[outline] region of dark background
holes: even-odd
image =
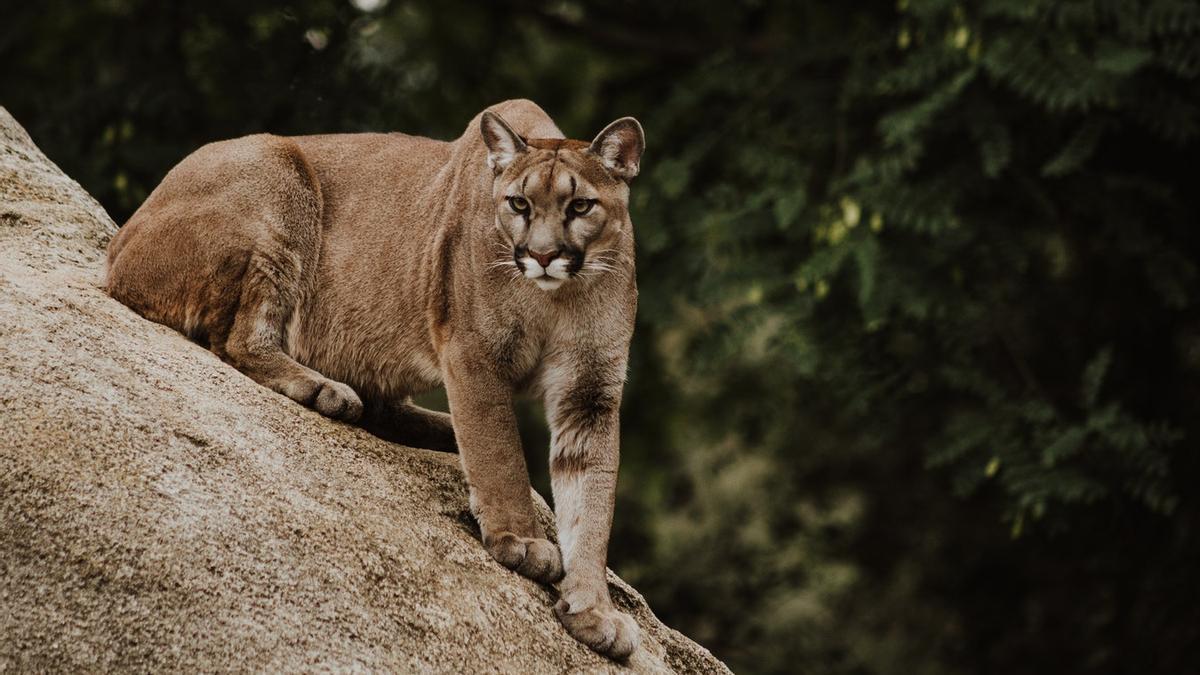
[[[645,3],[595,0],[471,2],[57,0],[33,3],[0,4],[0,99],[47,153],[123,222],[174,163],[206,141],[247,134],[398,130],[451,139],[482,107],[510,97],[534,98],[571,137],[589,139],[610,119],[634,114],[647,129],[648,147],[632,196],[642,298],[623,415],[623,467],[610,564],[645,593],[661,617],[746,673],[1186,673],[1200,670],[1200,534],[1198,525],[1200,346],[1197,148],[1200,135],[1200,3],[1176,0],[847,2],[762,0]],[[528,454],[544,488],[545,431],[527,423]]]

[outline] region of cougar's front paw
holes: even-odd
[[[313,399],[312,407],[320,413],[332,418],[348,422],[358,421],[363,412],[363,403],[357,394],[346,384],[330,380],[326,380],[320,384],[320,388]]]
[[[485,541],[485,547],[492,556],[504,566],[536,581],[544,583],[555,583],[563,578],[563,569],[559,547],[546,539],[520,537],[508,532],[489,538]]]
[[[572,636],[595,651],[612,659],[623,660],[629,657],[637,648],[639,641],[639,627],[631,617],[611,607],[572,608],[567,600],[564,598],[559,600],[555,607],[556,614],[563,625]]]

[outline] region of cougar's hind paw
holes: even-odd
[[[319,412],[329,417],[348,422],[358,421],[363,412],[363,403],[357,394],[348,385],[338,382],[328,380],[323,382],[312,403],[313,408]]]
[[[272,384],[273,388],[296,401],[328,417],[348,422],[358,421],[363,412],[363,403],[357,394],[346,384],[323,378],[304,377],[291,379],[279,384]]]

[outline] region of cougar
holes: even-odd
[[[493,106],[476,116],[462,136],[450,143],[392,132],[288,137],[257,135],[205,145],[174,167],[109,244],[106,291],[142,316],[181,331],[257,382],[335,419],[363,423],[410,445],[459,452],[484,547],[499,563],[536,581],[560,586],[555,613],[570,634],[603,655],[625,659],[638,645],[638,624],[612,606],[605,575],[619,457],[618,416],[636,307],[633,230],[628,210],[629,183],[638,173],[645,138],[639,122],[627,116],[608,125],[590,143],[566,139],[548,115],[531,101],[513,100]],[[550,466],[559,545],[549,541],[535,514],[513,407],[514,395],[526,391],[543,398],[551,433]],[[410,397],[444,384],[451,414],[419,408]]]

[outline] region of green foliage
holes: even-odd
[[[586,138],[617,115],[635,114],[648,130],[648,150],[633,192],[641,296],[623,423],[623,472],[612,564],[642,589],[663,618],[709,646],[740,672],[1193,672],[1200,665],[1195,484],[1200,477],[1200,315],[1197,311],[1200,194],[1192,184],[1200,124],[1200,6],[1188,0],[804,2],[684,3],[398,1],[365,13],[344,2],[60,2],[14,10],[0,29],[0,95],[43,147],[118,217],[126,217],[177,158],[204,141],[246,133],[394,129],[449,137],[486,104],[521,95],[540,101],[570,135]],[[531,432],[531,464],[544,466],[544,437]]]

